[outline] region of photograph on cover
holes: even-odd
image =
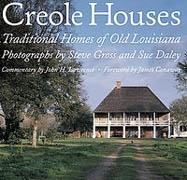
[[[33,179],[62,180],[156,180],[187,180],[187,18],[187,0],[138,0],[81,0],[0,0],[0,123],[0,180],[29,180]]]

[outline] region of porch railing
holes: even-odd
[[[123,119],[124,118],[113,118],[110,120],[110,124],[113,125],[122,125],[124,124]],[[98,125],[107,125],[108,123],[108,118],[95,118],[95,124]],[[129,120],[130,119],[125,119],[125,125],[135,126],[139,125],[139,119]],[[143,126],[150,125],[154,125],[154,121],[152,120],[142,119],[141,117],[140,121],[140,125]],[[167,125],[168,123],[168,121],[167,120],[163,121],[159,120],[160,119],[155,119],[155,124],[158,125]]]

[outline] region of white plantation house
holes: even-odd
[[[142,138],[173,137],[173,138],[182,137],[187,137],[187,128],[179,123],[178,124],[170,120],[170,111],[154,93],[148,87],[140,86],[121,86],[121,82],[117,81],[116,87],[109,93],[93,112],[93,138],[98,137],[104,137],[109,138],[112,136],[116,136],[125,138],[129,138],[133,137]]]
[[[112,136],[117,136],[125,138],[132,138],[130,137],[139,138],[149,138],[166,137],[170,138],[171,136],[170,111],[152,91],[148,87],[140,86],[121,86],[121,82],[117,81],[116,87],[109,93],[93,112],[93,138],[98,137],[104,137],[109,138]]]
[[[176,138],[182,138],[187,137],[187,126],[184,126],[184,125],[180,123],[175,123],[177,122],[173,121],[172,132],[171,137]]]

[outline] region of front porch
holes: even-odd
[[[128,129],[130,128],[131,129],[135,127],[136,131],[134,131],[134,137],[140,138],[144,137],[143,135],[143,131],[147,128],[152,129],[152,131],[148,132],[152,137],[152,138],[156,138],[159,136],[158,129],[161,128],[167,128],[167,133],[164,134],[168,136],[166,137],[170,138],[170,113],[160,113],[152,112],[154,113],[141,112],[143,113],[137,112],[135,112],[131,113],[93,113],[93,122],[94,120],[93,127],[93,138],[97,137],[96,136],[96,128],[99,127],[105,127],[107,130],[107,138],[111,137],[112,133],[111,129],[114,127],[121,127],[121,131],[123,139],[124,138],[130,137]]]

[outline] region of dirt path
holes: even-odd
[[[137,151],[137,153],[135,157],[135,158],[137,161],[137,168],[138,176],[139,180],[164,180],[164,178],[160,176],[154,174],[153,172],[153,168],[150,164],[149,161],[150,159],[144,154],[143,149],[139,144],[135,144],[134,147]]]
[[[103,161],[104,162],[101,162],[98,166],[98,167],[93,170],[92,171],[87,177],[87,180],[103,180],[105,179],[105,175],[110,171],[115,162],[118,157],[119,153],[122,149],[124,145],[119,146],[111,155],[105,157]]]

